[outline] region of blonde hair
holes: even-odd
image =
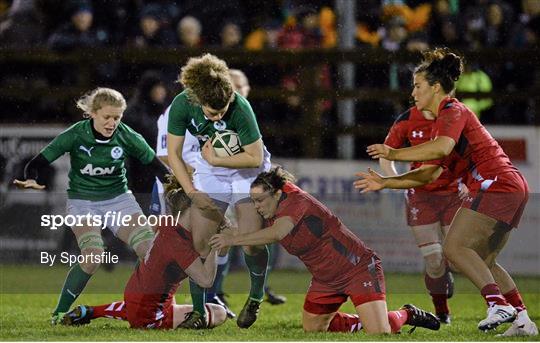
[[[179,78],[180,83],[185,87],[190,100],[199,105],[205,105],[217,110],[224,108],[231,100],[234,93],[233,85],[226,62],[211,54],[206,54],[199,57],[190,58],[186,64],[181,68],[181,72]]]
[[[126,107],[126,101],[123,95],[119,92],[113,89],[109,88],[99,87],[87,93],[77,100],[76,104],[77,108],[82,109],[84,117],[89,117],[91,113],[95,113],[101,108],[108,105],[110,106],[122,108],[124,111]]]

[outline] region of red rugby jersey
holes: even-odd
[[[442,165],[452,170],[454,175],[461,175],[466,173],[470,173],[469,181],[477,180],[492,179],[499,174],[507,172],[517,171],[507,156],[497,142],[490,134],[480,122],[475,114],[456,98],[444,98],[439,107],[439,114],[436,120],[432,133],[432,137],[443,136],[452,138],[456,144],[451,154],[442,160]]]
[[[335,216],[329,209],[312,196],[291,183],[286,183],[282,190],[283,192],[274,218],[266,222],[266,226],[272,225],[273,221],[281,217],[290,217],[295,225],[291,232],[279,242],[289,253],[298,257],[305,265],[312,275],[314,279],[331,286],[339,287],[352,278],[358,271],[357,267],[363,267],[370,263],[374,252],[370,249]]]
[[[396,149],[418,145],[430,141],[432,137],[432,130],[435,124],[435,120],[429,120],[424,117],[421,111],[419,111],[415,105],[401,114],[400,114],[390,129],[384,143],[389,146]],[[421,187],[414,188],[418,191],[453,192],[457,192],[457,178],[449,169],[445,168],[443,172],[436,181]],[[418,168],[422,165],[422,162],[411,162],[411,170]]]

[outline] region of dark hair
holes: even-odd
[[[233,85],[229,74],[229,70],[226,62],[211,54],[206,54],[199,57],[190,58],[185,66],[181,67],[181,72],[179,80],[186,89],[189,98],[195,103],[201,105],[207,105],[216,110],[223,109],[231,101],[234,91]]]
[[[254,181],[252,182],[251,187],[252,188],[259,186],[261,186],[264,191],[269,191],[274,194],[276,191],[282,189],[286,182],[295,182],[296,180],[294,176],[289,172],[279,166],[273,168],[269,171],[260,173]]]
[[[423,61],[415,69],[413,74],[424,73],[426,79],[431,86],[438,82],[440,83],[443,89],[447,94],[454,90],[455,86],[454,84],[459,78],[463,71],[463,58],[452,52],[447,48],[436,48],[433,50],[428,50],[422,53],[423,57]]]
[[[172,215],[176,216],[178,212],[182,212],[191,206],[191,200],[185,192],[178,181],[174,175],[168,174],[166,176],[167,181],[164,185],[165,197],[167,205],[171,211]]]

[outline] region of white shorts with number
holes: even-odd
[[[142,210],[131,192],[127,192],[111,199],[99,201],[94,201],[78,199],[67,199],[67,214],[75,217],[82,216],[89,214],[92,216],[99,216],[102,222],[100,227],[107,226],[116,237],[119,228],[121,227],[122,219],[123,217],[141,213],[142,215]],[[104,215],[109,212],[108,216]]]

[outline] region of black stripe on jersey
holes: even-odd
[[[482,189],[480,189],[477,195],[474,199],[471,205],[471,209],[475,211],[477,211],[478,208],[481,200],[482,200],[484,192]]]
[[[356,265],[360,262],[360,257],[353,253],[348,251],[346,247],[340,242],[334,238],[332,238],[332,244],[334,249],[348,260],[351,264]]]
[[[394,123],[395,124],[402,121],[409,120],[411,112],[411,111],[409,108],[408,110],[400,114],[399,114]]]
[[[469,144],[468,140],[463,133],[462,135],[461,133],[459,140],[454,148],[459,155],[462,156],[465,154],[465,151]]]
[[[324,230],[323,225],[322,219],[313,215],[310,215],[304,219],[304,221],[309,230],[314,236],[318,238],[322,237],[323,231]]]
[[[380,285],[378,281],[376,266],[376,262],[374,257],[373,256],[371,262],[368,266],[368,270],[373,279],[374,283],[374,287],[376,292],[381,293],[381,289]]]
[[[184,229],[180,227],[179,227],[175,230],[183,240],[188,240],[188,238],[184,231]]]

